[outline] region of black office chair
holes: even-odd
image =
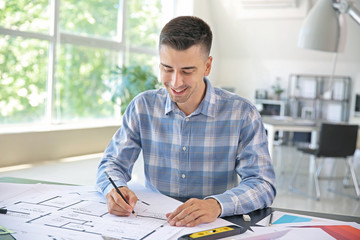
[[[355,172],[354,170],[352,158],[348,158],[353,156],[356,149],[357,136],[358,130],[358,125],[342,124],[338,124],[322,123],[321,126],[319,140],[318,144],[318,148],[314,149],[310,148],[298,148],[301,152],[313,155],[317,158],[322,158],[322,162],[317,169],[315,165],[316,170],[313,175],[315,184],[316,196],[316,200],[320,200],[320,190],[319,186],[318,177],[321,171],[324,159],[325,158],[342,158],[346,160],[347,165],[348,169],[345,178],[346,178],[350,171],[354,185],[357,199],[359,200],[360,196],[359,188]],[[301,159],[298,159],[290,185],[290,190],[294,191],[299,192],[296,188],[293,187],[296,177]]]

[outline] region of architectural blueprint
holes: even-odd
[[[115,216],[108,213],[106,202],[105,198],[95,190],[87,187],[69,187],[58,190],[53,190],[54,186],[36,185],[29,189],[8,199],[0,199],[0,207],[4,207],[8,209],[8,214],[0,216],[0,226],[13,230],[15,239],[35,239],[31,237],[36,235],[38,239],[102,239],[102,236],[112,237],[118,239],[140,239],[152,232],[157,230],[145,239],[166,239],[179,232],[182,228],[171,227],[166,223],[165,213],[172,211],[179,203],[175,200],[157,193],[150,192],[146,190],[137,192],[138,197],[147,201],[139,201],[134,209],[138,216],[122,217]],[[170,210],[163,204],[158,204],[165,201],[173,203],[169,205]],[[5,185],[0,185],[2,189]]]

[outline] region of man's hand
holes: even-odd
[[[193,227],[198,225],[202,223],[207,223],[215,221],[221,213],[221,207],[219,203],[215,199],[211,198],[203,200],[192,198],[187,201],[176,209],[174,212],[166,214],[167,219],[171,226],[180,226]]]
[[[121,196],[117,193],[115,188],[114,188],[107,194],[106,195],[108,210],[110,214],[121,216],[130,216],[136,204],[138,199],[134,192],[129,189],[130,188],[124,187],[119,187],[119,189],[129,203],[129,204],[126,203]]]

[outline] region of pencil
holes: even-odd
[[[270,214],[269,224],[267,225],[271,226],[272,224],[273,213]]]
[[[121,192],[116,185],[112,179],[105,170],[105,173],[111,183],[117,192],[128,205],[130,205],[129,203]],[[134,214],[136,217],[136,214],[133,209],[132,214]]]

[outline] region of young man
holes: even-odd
[[[276,195],[274,171],[268,151],[266,134],[259,114],[253,105],[243,98],[212,86],[208,79],[212,64],[212,59],[209,55],[212,41],[212,33],[210,27],[202,20],[196,17],[178,17],[166,24],[161,32],[159,46],[161,80],[165,88],[147,91],[135,97],[128,107],[123,117],[123,124],[113,137],[98,168],[98,186],[106,196],[109,212],[116,215],[125,216],[130,215],[137,201],[137,197],[126,185],[131,178],[132,167],[142,149],[143,153],[146,186],[169,196],[191,198],[172,212],[167,214],[168,222],[174,226],[195,226],[202,223],[214,221],[217,217],[247,213],[270,205]],[[127,204],[116,192],[105,175],[106,170],[130,204]]]

